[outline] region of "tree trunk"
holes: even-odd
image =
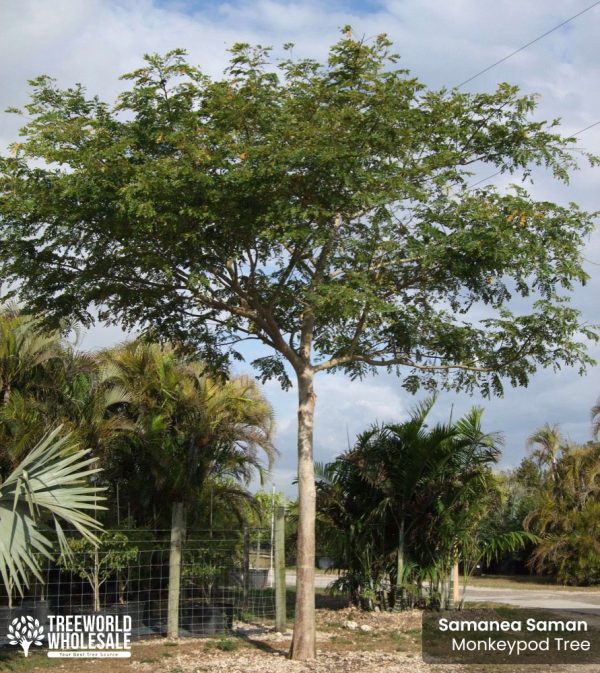
[[[101,607],[100,604],[100,586],[99,571],[100,573],[99,564],[99,552],[96,546],[94,549],[94,571],[93,582],[94,604],[94,612],[100,612]]]
[[[291,658],[297,660],[313,659],[316,655],[314,586],[315,564],[315,535],[316,493],[314,475],[313,450],[313,429],[315,402],[315,396],[313,387],[314,373],[311,367],[307,366],[298,375],[299,406],[298,411],[298,479],[299,501],[295,622],[290,653]]]

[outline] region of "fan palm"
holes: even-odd
[[[53,545],[45,524],[49,521],[53,526],[61,551],[68,554],[68,548],[62,525],[66,525],[77,530],[81,535],[93,542],[97,539],[94,532],[100,525],[87,511],[104,508],[99,504],[102,500],[99,487],[87,484],[88,478],[98,472],[99,468],[93,466],[97,459],[88,457],[89,450],[79,449],[69,435],[60,437],[60,426],[44,437],[13,471],[0,484],[0,576],[10,596],[13,587],[20,593],[28,586],[30,573],[41,581],[40,558],[50,558]]]

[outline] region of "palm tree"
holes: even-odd
[[[600,397],[594,406],[593,406],[591,411],[592,425],[592,432],[594,438],[598,438],[600,433]]]
[[[0,309],[0,474],[6,474],[20,462],[32,446],[40,440],[49,425],[55,425],[55,416],[49,412],[48,402],[55,395],[55,378],[49,375],[50,367],[60,362],[63,354],[63,343],[59,333],[42,331],[39,320],[29,316],[20,314],[15,307],[3,305]]]
[[[51,413],[62,422],[65,428],[83,445],[89,448],[96,457],[109,453],[111,449],[121,438],[124,433],[133,433],[136,424],[125,413],[127,405],[131,402],[131,394],[121,386],[113,382],[99,355],[76,351],[69,347],[63,349],[61,359],[50,366],[50,373],[55,379],[55,390],[48,403],[51,408]]]
[[[546,520],[545,532],[541,538],[530,559],[530,566],[540,572],[548,572],[554,574],[559,582],[566,584],[591,585],[600,583],[600,501],[589,499],[581,508],[566,510],[560,508],[561,518],[553,517],[553,526]]]
[[[48,521],[53,524],[59,546],[63,553],[68,553],[68,546],[63,530],[64,524],[75,529],[84,537],[95,543],[97,539],[94,531],[99,529],[99,523],[86,512],[90,510],[103,509],[101,491],[98,487],[88,485],[87,479],[98,472],[99,468],[93,466],[97,458],[88,457],[89,450],[79,449],[69,436],[60,436],[63,429],[59,426],[44,437],[13,471],[0,484],[0,575],[10,598],[14,587],[22,595],[24,586],[29,586],[30,573],[43,582],[40,571],[40,557],[51,558],[52,542],[41,526],[42,522]]]
[[[398,535],[396,590],[400,600],[405,579],[405,542],[407,536],[413,536],[412,548],[426,551],[433,565],[442,563],[446,572],[458,556],[458,542],[463,531],[474,523],[476,508],[489,488],[489,466],[498,460],[500,436],[492,434],[484,434],[481,429],[481,409],[474,408],[462,419],[453,424],[436,424],[430,429],[426,427],[426,421],[435,401],[432,397],[415,409],[408,421],[400,424],[389,424],[377,429],[365,444],[362,437],[355,448],[360,456],[360,468],[363,479],[379,492],[379,503],[375,512],[387,513],[396,524]]]
[[[134,341],[102,354],[104,376],[106,380],[122,388],[130,396],[129,413],[136,424],[136,433],[125,442],[126,449],[111,459],[116,470],[136,491],[146,509],[150,502],[168,504],[180,502],[189,507],[197,503],[207,480],[222,480],[228,477],[247,483],[255,473],[263,474],[259,450],[267,457],[269,468],[275,454],[272,442],[273,420],[272,409],[263,397],[254,381],[246,377],[224,379],[210,375],[203,363],[179,355],[172,347]]]
[[[473,530],[491,485],[489,465],[497,461],[499,436],[481,431],[481,410],[474,409],[457,423],[437,424],[428,429],[426,422],[435,400],[431,398],[416,408],[407,421],[399,424],[376,425],[360,435],[354,447],[323,470],[325,478],[318,484],[320,516],[332,527],[340,526],[343,534],[351,537],[353,546],[360,550],[370,549],[369,565],[382,575],[387,569],[395,584],[395,607],[402,607],[408,575],[418,567],[422,569],[436,567],[447,574],[451,565],[458,557],[461,542],[468,530]],[[347,550],[347,554],[362,566],[367,563],[352,550]],[[385,557],[394,559],[394,566],[383,567],[380,560]],[[407,548],[411,558],[407,563]]]
[[[21,390],[39,390],[49,383],[41,370],[50,360],[61,357],[62,340],[58,331],[42,331],[40,321],[31,316],[21,314],[14,306],[0,306],[0,403],[6,403],[13,388]]]
[[[527,441],[527,445],[531,452],[532,456],[536,461],[541,470],[549,466],[554,479],[556,479],[556,468],[559,454],[564,441],[560,432],[560,428],[556,425],[552,426],[545,424],[531,435]]]
[[[525,518],[525,527],[539,534],[541,539],[530,560],[530,565],[537,570],[555,574],[558,580],[565,583],[588,584],[600,581],[600,489],[600,444],[591,442],[583,446],[563,445],[555,463],[550,478],[548,474],[535,508]]]

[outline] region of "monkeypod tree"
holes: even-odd
[[[309,658],[315,655],[313,576],[315,500],[313,458],[314,376],[321,372],[344,372],[358,378],[382,368],[397,372],[408,391],[443,386],[500,395],[503,381],[523,386],[538,366],[585,365],[590,362],[581,338],[594,335],[582,327],[566,296],[575,284],[584,282],[580,251],[593,217],[576,207],[535,200],[522,185],[501,193],[492,187],[468,189],[473,166],[520,174],[542,165],[563,182],[574,167],[573,139],[560,137],[552,124],[531,120],[535,99],[504,83],[491,93],[469,94],[454,90],[429,91],[398,64],[386,36],[359,42],[349,31],[331,49],[327,61],[271,58],[269,49],[237,44],[223,78],[215,81],[187,63],[182,50],[145,58],[145,66],[123,78],[129,85],[113,106],[87,95],[81,85],[62,90],[48,76],[35,79],[21,138],[0,164],[0,272],[28,309],[91,323],[94,317],[194,344],[204,359],[217,365],[238,354],[236,343],[257,339],[269,349],[252,363],[263,380],[275,378],[298,392],[298,471],[299,499],[297,601],[292,657]]]

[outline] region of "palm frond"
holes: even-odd
[[[81,535],[95,543],[97,539],[94,531],[100,529],[100,524],[86,510],[106,509],[99,503],[104,499],[99,493],[104,489],[86,485],[87,478],[99,472],[99,468],[93,467],[97,459],[87,457],[89,451],[79,449],[73,444],[70,435],[60,437],[61,425],[44,437],[14,470],[0,486],[0,574],[7,589],[12,586],[22,595],[24,586],[28,586],[30,573],[42,581],[39,562],[35,553],[50,559],[53,543],[40,525],[45,519],[53,522],[61,552],[68,548],[60,520],[79,531]]]

